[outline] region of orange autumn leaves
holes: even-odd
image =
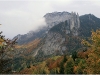
[[[83,40],[82,39],[82,44],[86,46],[87,46],[85,51],[81,51],[77,52],[77,59],[76,57],[74,61],[73,58],[71,56],[67,55],[66,58],[67,59],[61,66],[61,62],[63,62],[63,58],[65,57],[62,56],[57,58],[56,60],[48,59],[45,61],[41,62],[41,63],[30,68],[30,72],[34,74],[46,74],[44,73],[49,74],[53,74],[57,73],[55,74],[60,74],[60,70],[63,69],[64,69],[64,72],[62,73],[67,74],[72,74],[70,73],[77,74],[99,74],[100,72],[100,30],[96,30],[96,32],[92,31],[92,35],[91,36],[88,40],[89,41]],[[24,68],[23,72],[23,74],[25,70]],[[62,66],[64,67],[59,67]]]

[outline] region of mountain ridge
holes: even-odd
[[[29,35],[26,35],[30,33],[30,32],[26,34],[22,35],[18,35],[13,38],[19,37],[18,42],[20,44],[28,43],[29,42],[35,39],[45,35],[46,34],[47,34],[50,29],[51,28],[56,25],[60,23],[61,22],[65,22],[63,21],[69,20],[69,23],[71,23],[71,25],[70,29],[72,30],[74,26],[75,23],[78,23],[78,29],[80,24],[79,23],[79,15],[74,12],[70,13],[66,12],[55,12],[53,13],[48,13],[45,15],[44,16],[45,20],[47,25],[41,29],[37,31],[40,31],[38,32],[34,31],[30,31],[33,32]],[[77,36],[77,32],[73,32],[76,33]],[[75,30],[77,28],[76,26]],[[67,31],[68,33],[70,32],[68,31]],[[75,31],[74,29],[73,31]]]

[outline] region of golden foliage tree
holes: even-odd
[[[82,42],[83,44],[89,46],[88,51],[89,55],[88,53],[88,59],[86,60],[87,66],[87,73],[91,73],[98,74],[100,73],[100,30],[96,30],[96,32],[92,31],[92,34],[90,39],[89,42],[88,42],[84,40]]]

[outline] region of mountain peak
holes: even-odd
[[[45,20],[48,26],[48,30],[49,30],[54,26],[60,23],[61,22],[65,22],[67,20],[69,25],[69,29],[67,26],[67,29],[71,30],[66,33],[69,33],[71,31],[74,35],[78,35],[78,29],[80,26],[80,22],[78,13],[74,12],[69,13],[69,12],[64,11],[62,12],[58,12],[48,13],[44,16],[45,18]]]
[[[58,15],[69,14],[70,16],[70,13],[65,11],[61,12],[60,12],[54,11],[56,12],[48,13],[45,15],[44,16],[44,17],[49,16]]]

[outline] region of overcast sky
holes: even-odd
[[[45,25],[44,22],[43,16],[47,13],[55,12],[56,11],[60,12],[65,11],[70,12],[74,11],[79,13],[79,15],[89,14],[89,13],[93,14],[99,18],[100,18],[100,0],[0,0],[0,24],[3,24],[0,27],[0,31],[3,31],[3,34],[7,37],[12,38],[18,34],[24,34],[31,30],[34,30],[38,28],[38,26],[43,25]]]

